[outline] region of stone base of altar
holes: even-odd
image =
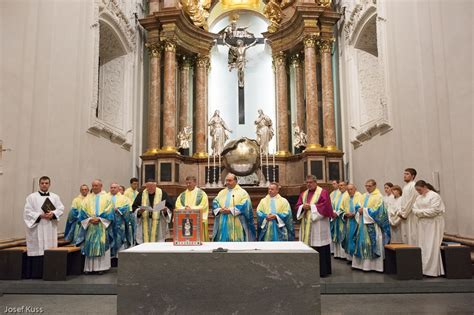
[[[167,313],[180,314],[271,314],[279,313],[312,314],[321,314],[319,274],[319,258],[317,252],[300,242],[243,242],[241,243],[205,243],[201,246],[174,246],[170,243],[147,243],[119,253],[120,261],[118,276],[118,289],[117,308],[118,314],[163,314]]]

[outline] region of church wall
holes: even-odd
[[[377,38],[379,50],[385,53],[383,59],[387,91],[387,122],[392,130],[358,135],[356,115],[373,114],[369,112],[359,112],[364,109],[355,99],[352,93],[355,83],[350,80],[351,62],[354,52],[343,31],[341,35],[340,70],[345,142],[346,160],[350,169],[350,179],[363,191],[364,180],[374,178],[381,190],[386,180],[403,186],[403,169],[414,166],[418,172],[417,179],[423,179],[433,184],[439,190],[446,205],[446,232],[474,237],[474,211],[470,205],[474,191],[472,181],[473,177],[472,98],[472,6],[471,1],[455,1],[377,1]],[[345,11],[350,13],[352,8],[349,4]],[[349,21],[347,14],[345,24]]]
[[[130,177],[135,174],[141,148],[141,128],[137,128],[141,111],[141,66],[136,65],[133,72],[128,74],[125,92],[133,106],[123,112],[121,120],[128,121],[131,129],[124,138],[130,147],[117,143],[113,136],[91,131],[91,111],[94,105],[94,75],[96,59],[97,1],[12,1],[1,2],[2,67],[2,90],[0,122],[0,138],[5,148],[12,148],[11,152],[5,152],[1,161],[0,190],[0,239],[24,237],[23,209],[26,196],[37,189],[37,181],[40,176],[47,175],[52,179],[51,191],[59,195],[66,208],[65,215],[60,221],[59,232],[63,231],[72,198],[76,196],[82,183],[90,184],[94,178],[102,178],[106,191],[112,180],[127,186]],[[132,67],[140,61],[140,50],[130,52],[125,61]],[[132,1],[121,1],[128,11],[133,8]],[[143,45],[137,36],[137,46]]]

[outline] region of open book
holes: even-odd
[[[142,206],[138,209],[142,209],[146,211],[156,211],[154,212],[160,211],[166,208],[166,200],[163,200],[154,207],[153,208],[149,206]]]

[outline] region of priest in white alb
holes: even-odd
[[[444,223],[445,206],[439,194],[432,190],[432,186],[421,179],[415,183],[415,188],[419,194],[413,206],[413,213],[418,217],[418,241],[417,246],[421,248],[422,256],[422,263],[423,275],[436,277],[444,274],[440,248],[443,239],[445,222]]]
[[[50,182],[50,178],[46,176],[42,176],[39,180],[39,191],[29,195],[26,199],[23,218],[26,225],[26,234],[27,254],[28,258],[27,263],[27,278],[42,278],[43,266],[44,250],[51,248],[57,247],[58,242],[57,229],[58,221],[64,211],[64,207],[58,195],[49,192]]]
[[[84,272],[88,273],[93,272],[101,274],[105,271],[110,269],[111,265],[111,258],[110,249],[113,238],[112,225],[114,218],[114,211],[111,196],[101,189],[103,185],[101,180],[96,179],[92,183],[92,192],[84,199],[79,216],[83,230],[78,242],[81,242],[81,250],[85,258]]]

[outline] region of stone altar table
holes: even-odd
[[[301,242],[207,242],[200,246],[175,246],[171,243],[148,243],[137,246],[119,253],[118,288],[117,308],[118,314],[238,314],[272,314],[276,313],[317,314],[321,313],[319,274],[319,254]],[[219,248],[227,249],[227,252],[215,252]]]

